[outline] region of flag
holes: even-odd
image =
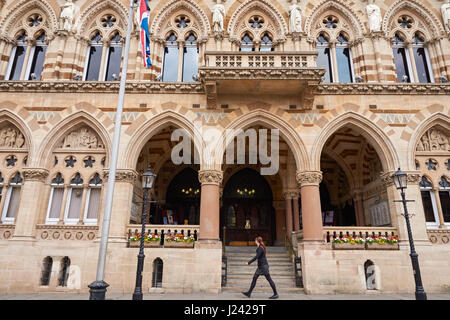
[[[149,18],[150,8],[147,0],[140,0],[140,4],[138,8],[138,13],[140,24],[140,39],[144,64],[145,67],[148,68],[152,66],[150,55],[150,45],[149,22]]]

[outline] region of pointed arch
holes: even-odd
[[[56,31],[58,23],[58,19],[54,10],[48,2],[44,0],[22,0],[13,7],[0,23],[0,30],[6,35],[10,35],[15,33],[19,28],[17,25],[22,19],[26,14],[31,14],[33,10],[38,10],[42,12],[46,16],[46,20],[44,24],[41,28],[45,30],[48,35],[52,34]]]
[[[251,13],[259,11],[268,17],[271,21],[270,27],[261,29],[261,32],[268,31],[275,35],[274,42],[281,42],[285,40],[285,36],[288,32],[288,27],[284,16],[288,16],[286,12],[282,13],[280,11],[271,1],[265,0],[246,0],[233,12],[229,20],[227,31],[229,34],[231,40],[240,41],[245,30],[242,29],[242,20],[246,18]]]
[[[199,36],[199,40],[207,39],[209,34],[211,31],[210,23],[207,15],[205,12],[196,1],[190,0],[172,0],[159,9],[150,26],[150,33],[154,36],[161,38],[163,38],[170,28],[174,28],[176,26],[171,25],[171,21],[174,15],[178,12],[186,11],[192,14],[198,24],[197,28],[189,29],[191,31],[196,29]]]
[[[227,126],[224,130],[221,138],[224,143],[223,149],[219,148],[216,148],[212,156],[214,160],[214,164],[222,164],[224,155],[226,148],[231,142],[234,139],[235,135],[228,135],[226,130],[232,130],[233,133],[240,129],[244,130],[251,126],[259,124],[270,128],[279,129],[280,137],[283,138],[291,150],[295,160],[297,169],[302,171],[309,168],[309,162],[305,146],[300,137],[292,126],[269,111],[261,109],[257,109],[236,119]]]
[[[392,27],[393,20],[402,10],[410,12],[417,17],[421,19],[421,24],[416,25],[420,31],[427,30],[427,34],[428,40],[438,37],[441,35],[445,34],[445,32],[439,18],[436,17],[433,12],[422,4],[421,1],[413,0],[398,0],[392,4],[385,14],[383,19],[382,26],[382,30],[387,34],[391,36],[395,33],[395,28]]]
[[[93,130],[101,139],[105,148],[105,153],[109,156],[111,143],[110,137],[108,133],[101,123],[90,114],[85,111],[81,110],[69,116],[62,120],[50,130],[42,142],[36,155],[36,165],[39,167],[46,168],[49,164],[48,162],[52,160],[51,155],[54,150],[64,137],[74,129],[84,125]]]
[[[339,15],[344,20],[345,24],[338,30],[346,30],[347,33],[351,31],[353,39],[358,38],[363,36],[365,32],[365,27],[358,14],[348,4],[341,0],[323,0],[312,8],[310,12],[304,12],[308,17],[305,22],[305,31],[307,35],[315,39],[320,32],[320,28],[316,28],[317,22],[323,15],[327,13],[331,14],[335,13]]]
[[[320,165],[320,158],[325,145],[329,138],[340,129],[344,127],[349,127],[354,129],[364,137],[373,147],[376,151],[382,163],[382,167],[385,172],[395,170],[398,166],[399,162],[399,158],[392,142],[382,129],[377,126],[372,120],[368,119],[361,115],[352,111],[350,111],[336,117],[324,126],[313,144],[311,155],[311,160],[312,168],[319,171]]]

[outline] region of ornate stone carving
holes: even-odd
[[[216,5],[214,5],[213,10],[213,15],[212,19],[213,23],[213,28],[215,33],[222,33],[224,29],[224,18],[226,14],[225,8],[221,0],[216,0]]]
[[[381,31],[381,24],[382,20],[380,8],[374,3],[374,0],[369,0],[369,4],[366,7],[366,12],[368,16],[368,20],[369,30],[372,32],[377,32]]]
[[[298,191],[294,191],[291,190],[283,192],[283,196],[285,200],[294,199],[298,199],[300,194],[300,192]]]
[[[41,168],[27,168],[22,170],[22,173],[25,181],[35,181],[44,182],[48,176],[49,174],[49,170]]]
[[[18,129],[11,125],[10,126],[4,127],[0,132],[0,148],[21,148],[25,146],[25,139],[23,135]]]
[[[394,180],[393,182],[392,176],[395,172],[396,171],[392,171],[390,172],[383,172],[380,174],[380,178],[383,183],[386,187],[390,187],[394,185]],[[418,185],[421,178],[421,174],[414,172],[406,172],[407,174],[407,183],[413,185]]]
[[[429,239],[432,244],[449,244],[450,242],[450,230],[448,229],[428,229],[427,232]]]
[[[80,241],[93,240],[97,233],[99,228],[98,226],[70,225],[36,225],[37,235],[40,239],[50,241],[54,240],[65,241]]]
[[[214,170],[201,170],[203,171],[199,171],[199,180],[202,185],[205,184],[209,184],[220,185],[223,179],[223,173],[222,171]]]
[[[62,144],[58,147],[65,149],[94,149],[92,150],[101,149],[105,149],[105,148],[101,140],[98,136],[94,131],[87,127],[83,127],[71,132],[63,139]]]
[[[322,172],[318,171],[304,171],[302,172],[298,171],[296,175],[296,180],[300,187],[307,186],[318,186],[322,180],[323,177]]]
[[[302,12],[300,7],[298,4],[298,0],[292,0],[292,4],[289,8],[289,32],[292,33],[301,33],[302,31],[302,15],[301,17]]]
[[[444,132],[436,128],[432,128],[426,132],[420,139],[416,148],[416,151],[450,151],[450,137]]]
[[[127,169],[118,169],[116,172],[116,181],[121,182],[127,182],[133,184],[139,176],[139,175],[136,171]],[[106,181],[108,181],[109,175],[109,170],[104,170],[104,175],[103,175]]]
[[[412,95],[446,95],[450,94],[450,85],[448,84],[435,83],[431,84],[391,83],[375,83],[371,84],[365,83],[339,84],[330,84],[321,84],[317,87],[316,92],[317,95],[364,95],[362,94],[371,95],[403,95],[407,94]]]
[[[445,2],[441,7],[442,18],[443,18],[445,28],[446,32],[450,32],[450,0],[445,0]]]
[[[64,4],[61,7],[61,11],[59,19],[59,29],[62,30],[70,32],[72,28],[72,22],[74,18],[75,12],[75,6],[73,2],[73,0],[66,0]]]

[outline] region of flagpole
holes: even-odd
[[[133,26],[133,10],[134,4],[138,0],[130,0],[129,15],[125,45],[124,61],[121,78],[120,85],[118,102],[115,121],[114,135],[110,161],[109,174],[107,186],[106,200],[104,212],[98,260],[96,281],[95,281],[88,286],[90,289],[90,300],[105,300],[106,289],[109,285],[104,280],[106,257],[109,233],[113,198],[116,175],[118,156],[124,100],[129,56],[131,35]]]

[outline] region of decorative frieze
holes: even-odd
[[[75,130],[71,132],[63,139],[62,143],[58,148],[65,149],[90,149],[94,150],[101,149],[106,149],[102,141],[94,131],[87,127],[82,127],[82,128]]]
[[[36,227],[37,233],[36,237],[41,240],[54,240],[87,241],[91,241],[95,239],[97,235],[99,228],[98,226],[62,225],[37,225]]]
[[[419,141],[415,151],[450,151],[450,136],[443,131],[433,127],[424,134]]]
[[[205,184],[210,184],[219,185],[222,183],[223,177],[223,173],[222,171],[214,170],[201,170],[203,171],[199,171],[199,180],[202,185]]]
[[[25,139],[22,133],[18,129],[11,125],[5,127],[0,130],[0,148],[21,148],[25,147]]]
[[[306,171],[300,172],[301,171],[297,172],[296,177],[297,182],[300,187],[307,186],[318,186],[322,180],[323,176],[321,171]]]
[[[394,185],[394,180],[393,182],[392,176],[395,172],[396,171],[392,171],[388,172],[384,172],[380,174],[380,176],[381,180],[385,186],[386,187],[390,187]],[[407,184],[414,185],[418,185],[419,182],[421,177],[420,173],[416,172],[406,172],[407,174]]]
[[[25,181],[33,181],[44,182],[48,176],[49,174],[49,170],[41,168],[26,168],[22,170],[22,174],[24,178]]]
[[[117,170],[116,171],[116,182],[125,182],[133,184],[138,179],[139,175],[135,170],[127,169],[119,169]],[[106,182],[107,180],[108,182],[109,174],[109,170],[104,170],[104,172],[103,176]]]
[[[450,244],[450,230],[448,229],[429,229],[428,228],[427,233],[429,239],[432,244]]]
[[[329,84],[320,84],[316,89],[316,94],[319,95],[381,95],[385,94],[388,95],[446,95],[450,94],[450,84],[432,83],[423,84],[417,83],[393,83],[361,83],[341,84],[337,83]]]

